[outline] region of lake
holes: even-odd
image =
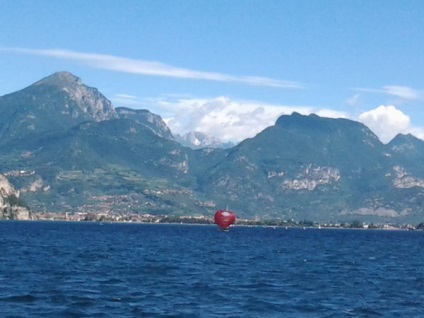
[[[219,231],[214,225],[110,224],[75,222],[26,222],[2,221],[0,225],[0,317],[424,317],[424,231],[347,230],[250,227],[235,226],[228,232]]]

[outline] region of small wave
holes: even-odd
[[[24,295],[16,295],[8,296],[1,298],[0,297],[0,301],[13,302],[20,303],[24,303],[33,302],[37,301],[37,297],[33,296],[35,295],[26,294]]]
[[[422,241],[412,232],[403,232],[402,244],[393,244],[393,239],[384,232],[353,232],[328,230],[314,231],[293,231],[282,240],[279,231],[246,228],[223,235],[210,235],[207,228],[181,228],[181,234],[178,226],[142,225],[133,226],[119,225],[102,227],[100,235],[97,227],[85,224],[72,224],[72,232],[67,224],[49,224],[56,231],[35,231],[29,254],[27,245],[18,239],[19,244],[2,248],[0,282],[0,317],[206,317],[370,317],[381,316],[404,317],[424,317],[423,276]],[[4,236],[20,238],[25,234],[16,230],[12,223],[4,223]],[[20,223],[23,229],[34,227],[43,223]],[[54,241],[54,250],[48,247]]]

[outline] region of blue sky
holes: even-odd
[[[364,122],[386,143],[398,133],[411,133],[424,140],[424,87],[423,83],[424,65],[424,0],[327,1],[301,0],[292,1],[278,0],[212,0],[208,1],[78,0],[0,0],[0,95],[17,91],[57,71],[69,71],[81,78],[86,85],[97,87],[114,105],[148,109],[164,118],[172,130],[177,133],[198,130],[225,140],[240,141],[273,124],[279,115],[297,111],[304,114],[314,113],[329,117],[343,117]]]

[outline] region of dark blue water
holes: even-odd
[[[235,227],[229,232],[221,232],[212,226],[119,224],[40,222],[0,222],[0,317],[424,317],[424,231],[327,230]]]

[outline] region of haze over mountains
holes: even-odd
[[[78,77],[66,72],[59,72],[45,78],[22,90],[0,97],[0,171],[19,192],[21,197],[34,211],[83,211],[188,215],[212,215],[215,209],[228,205],[241,217],[325,221],[347,221],[357,219],[373,222],[416,223],[423,221],[424,175],[422,167],[424,156],[424,142],[410,135],[399,135],[385,146],[365,125],[350,120],[322,118],[315,115],[305,116],[296,113],[282,116],[274,124],[257,135],[229,148],[221,148],[216,140],[207,142],[215,148],[191,149],[186,142],[191,139],[199,146],[208,137],[193,133],[185,137],[174,136],[161,118],[147,110],[137,110],[113,106],[97,89],[84,85]]]
[[[189,147],[195,149],[199,149],[208,147],[211,148],[231,148],[236,144],[229,142],[225,143],[216,138],[207,135],[201,132],[196,131],[192,131],[187,133],[183,135],[175,134],[175,138],[181,145]]]

